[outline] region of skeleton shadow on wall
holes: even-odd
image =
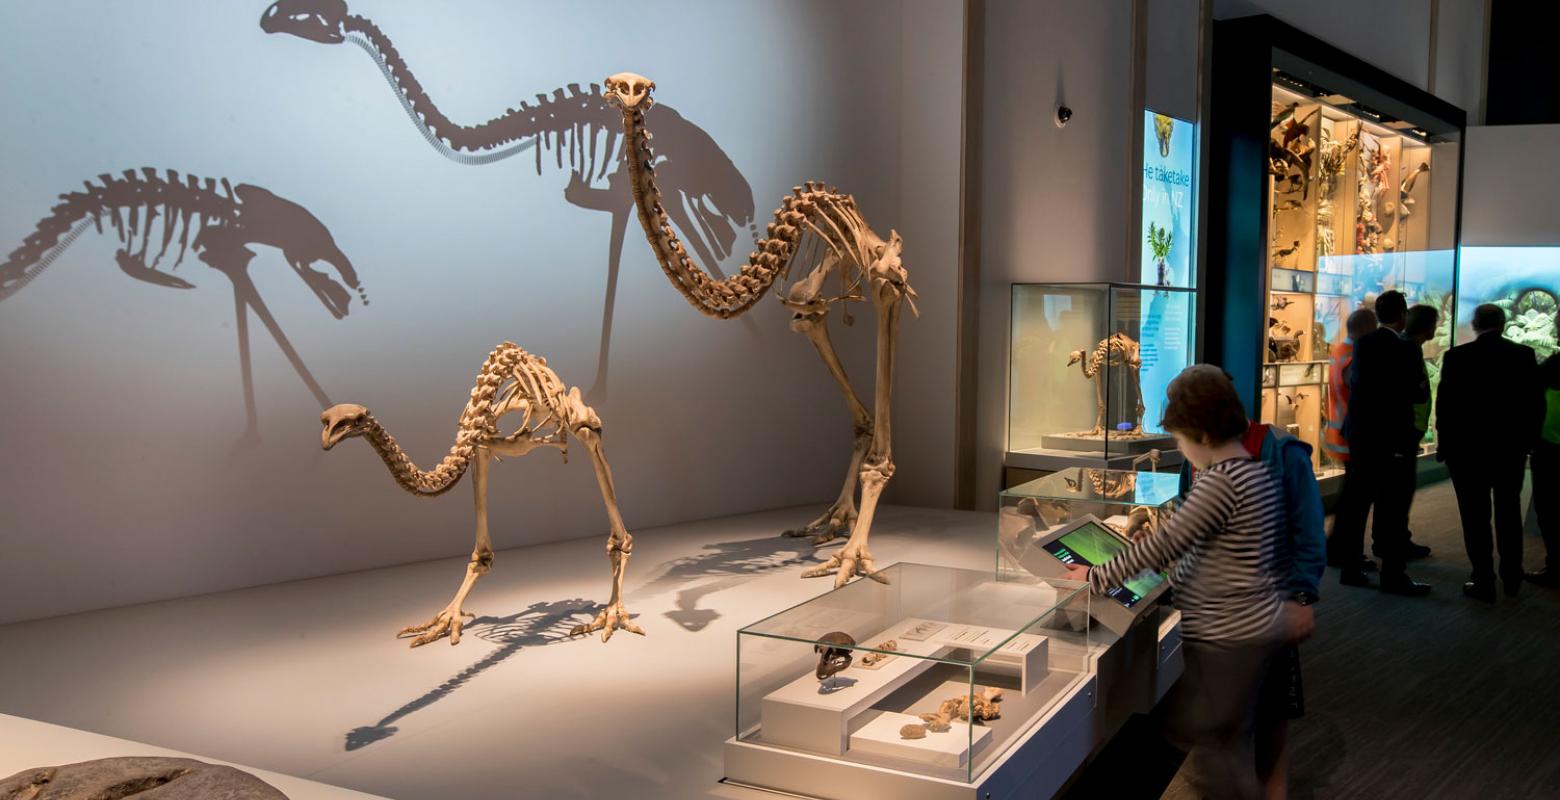
[[[353,751],[395,735],[399,730],[394,723],[443,699],[489,669],[502,663],[525,648],[544,646],[570,640],[568,632],[574,626],[576,617],[592,618],[605,607],[600,604],[578,598],[567,600],[532,604],[525,610],[503,617],[481,616],[469,623],[466,629],[482,640],[500,645],[497,649],[422,695],[401,706],[372,725],[358,727],[345,734],[344,750]]]
[[[595,405],[606,401],[611,332],[624,239],[635,213],[624,153],[621,114],[607,103],[598,85],[571,84],[522,102],[488,121],[468,126],[451,121],[437,105],[387,35],[371,18],[351,13],[343,0],[279,0],[266,9],[258,22],[265,33],[287,35],[318,44],[354,43],[373,60],[415,127],[437,154],[466,166],[486,165],[531,151],[538,176],[546,164],[571,176],[563,198],[574,206],[612,215],[597,374],[585,398]],[[656,133],[657,175],[665,192],[676,199],[665,208],[681,238],[709,266],[740,251],[737,235],[745,229],[751,242],[757,240],[752,187],[711,135],[671,107],[658,103],[647,112]],[[743,320],[750,334],[757,333],[756,322]]]
[[[196,259],[227,278],[232,288],[246,424],[236,447],[247,448],[260,441],[249,344],[248,313],[254,312],[323,410],[332,403],[270,311],[248,272],[258,244],[275,248],[333,318],[347,317],[354,289],[365,306],[368,299],[352,265],[321,221],[305,208],[258,186],[186,175],[146,167],[123,171],[119,177],[104,173],[81,189],[60,195],[60,200],[0,266],[0,301],[8,299],[41,275],[85,232],[113,233],[119,245],[113,259],[127,277],[167,289],[189,290],[197,284],[175,273],[189,251]],[[317,264],[334,270],[339,280],[314,268]],[[170,253],[177,235],[177,251]]]

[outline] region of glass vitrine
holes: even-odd
[[[1079,284],[1015,284],[1012,289],[1012,322],[1010,351],[1008,450],[1010,466],[1021,466],[1012,455],[1071,455],[1105,466],[1155,449],[1175,450],[1174,440],[1159,424],[1164,411],[1166,386],[1194,359],[1195,291],[1187,288],[1104,283]]]
[[[861,579],[739,630],[736,738],[743,742],[831,757],[859,764],[968,783],[994,761],[1089,672],[1089,593],[1085,584],[1060,580],[1001,581],[988,572],[901,562],[879,572],[879,580]]]

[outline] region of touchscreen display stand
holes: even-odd
[[[1126,549],[1130,543],[1094,516],[1088,515],[1040,536],[1035,543],[1055,567],[1053,576],[1064,575],[1066,566],[1075,565],[1092,566],[1103,563]],[[1105,595],[1113,602],[1090,603],[1091,613],[1100,623],[1118,634],[1123,634],[1146,609],[1152,606],[1168,585],[1164,573],[1146,570],[1130,578],[1125,585],[1113,589]]]

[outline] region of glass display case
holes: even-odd
[[[1311,443],[1315,469],[1321,478],[1343,472],[1322,447],[1330,412],[1329,361],[1347,348],[1346,320],[1356,309],[1367,308],[1386,290],[1403,291],[1410,305],[1427,304],[1439,310],[1441,327],[1424,347],[1427,373],[1435,386],[1441,353],[1449,346],[1455,324],[1462,146],[1466,114],[1460,109],[1326,42],[1264,14],[1215,21],[1212,58],[1223,66],[1212,74],[1209,137],[1217,190],[1208,193],[1207,279],[1220,314],[1210,314],[1205,335],[1209,356],[1230,371],[1250,413]]]
[[[1155,534],[1173,511],[1178,501],[1180,474],[1087,468],[1078,467],[1060,471],[1002,491],[999,496],[998,541],[998,573],[1006,577],[1019,579],[1037,572],[1025,564],[1040,555],[1036,551],[1038,540],[1047,532],[1090,514],[1131,541]]]
[[[864,578],[739,630],[736,741],[967,784],[1022,737],[1061,698],[1090,675],[1089,593],[1085,584],[1060,580],[1018,582],[995,579],[991,572],[902,563],[880,571],[881,581]]]
[[[1174,439],[1160,427],[1168,383],[1195,359],[1195,291],[1189,288],[1106,283],[1016,284],[1012,287],[1008,439],[1008,466],[1053,469],[1081,461],[1098,467],[1127,466],[1123,461],[1155,449],[1174,451]]]
[[[1314,465],[1321,476],[1342,472],[1321,445],[1328,419],[1328,363],[1346,341],[1345,319],[1356,309],[1371,307],[1376,297],[1389,289],[1404,292],[1410,305],[1429,304],[1441,312],[1441,331],[1423,349],[1434,386],[1440,355],[1449,344],[1454,310],[1456,198],[1438,190],[1443,182],[1455,187],[1459,143],[1429,134],[1413,122],[1389,119],[1347,97],[1285,72],[1276,71],[1272,89],[1269,151],[1268,214],[1268,292],[1260,418],[1312,444]]]

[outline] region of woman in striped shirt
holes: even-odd
[[[1192,779],[1206,797],[1261,797],[1255,762],[1253,720],[1278,642],[1278,622],[1284,606],[1280,593],[1281,576],[1287,574],[1283,492],[1274,476],[1244,448],[1241,439],[1249,423],[1231,380],[1217,367],[1195,364],[1170,383],[1163,427],[1174,435],[1184,456],[1200,471],[1183,504],[1158,535],[1139,540],[1113,559],[1088,570],[1087,579],[1096,592],[1103,592],[1144,571],[1168,570],[1174,590],[1174,605],[1182,612],[1184,672],[1168,702],[1171,739],[1191,752]]]

